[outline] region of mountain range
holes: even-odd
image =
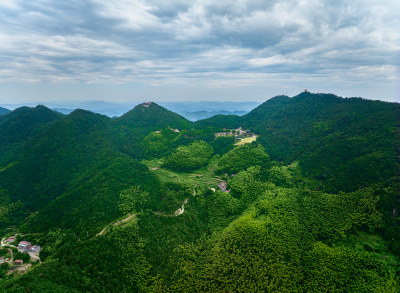
[[[113,291],[256,291],[277,292],[366,291],[395,292],[399,289],[400,221],[398,214],[400,207],[399,187],[400,161],[400,104],[304,92],[294,97],[281,96],[273,97],[244,115],[218,115],[194,122],[153,102],[139,104],[121,116],[114,118],[80,109],[65,115],[41,105],[34,107],[22,107],[0,116],[0,228],[4,237],[17,233],[19,240],[26,239],[42,245],[41,260],[24,274],[6,276],[13,268],[7,267],[0,283],[1,290],[10,292],[33,291],[86,292]]]

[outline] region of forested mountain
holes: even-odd
[[[149,130],[155,130],[160,128],[171,127],[180,129],[183,128],[188,128],[191,124],[189,121],[181,116],[166,109],[153,102],[147,102],[149,103],[144,103],[137,106],[133,109],[115,120],[115,123],[119,126],[130,128],[145,128]]]
[[[8,109],[0,107],[0,116],[7,114],[10,112],[12,112]]]
[[[40,105],[34,108],[24,107],[19,108],[0,117],[0,154],[3,154],[7,151],[25,142],[30,138],[34,136],[51,124],[62,117],[62,115],[43,106]]]
[[[14,255],[32,263],[24,274],[10,261],[0,266],[0,291],[5,292],[266,292],[399,292],[400,223],[399,154],[399,104],[305,92],[291,98],[284,96],[272,98],[244,116],[220,115],[194,123],[154,103],[142,103],[116,120],[80,109],[64,116],[42,106],[18,109],[0,117],[0,227],[4,239],[16,234],[17,241],[26,240],[41,245],[40,262],[14,250]],[[11,259],[14,247],[0,249],[0,256]]]

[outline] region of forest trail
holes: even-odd
[[[183,203],[181,208],[177,209],[174,214],[176,216],[178,216],[184,213],[184,206],[187,202],[188,201],[188,197]]]
[[[116,222],[112,224],[108,224],[103,230],[96,234],[96,237],[104,234],[107,229],[111,226],[117,226],[124,223],[129,221],[135,217],[136,216],[135,212],[134,214],[128,215],[129,216],[125,218],[120,220],[121,221]]]

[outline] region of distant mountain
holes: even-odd
[[[10,112],[11,112],[11,111],[5,108],[0,107],[0,116],[7,114]]]
[[[143,103],[138,105],[134,108],[120,117],[113,121],[118,125],[123,125],[130,128],[145,128],[149,130],[156,130],[162,128],[171,127],[181,129],[190,127],[191,123],[190,121],[176,113],[172,112],[153,102]]]
[[[244,112],[248,112],[256,107],[261,104],[257,102],[229,102],[207,101],[183,101],[181,102],[160,102],[159,104],[164,107],[174,112],[179,113],[192,113],[200,111],[209,112],[225,111],[232,112],[239,111]]]
[[[45,106],[40,105],[33,108],[27,107],[21,107],[0,117],[0,155],[19,144],[23,143],[45,129],[54,122],[61,119],[62,115],[45,107]]]
[[[163,102],[157,103],[160,105],[171,111],[181,115],[187,119],[193,121],[203,119],[220,114],[228,115],[232,114],[237,115],[244,115],[259,105],[261,103],[255,102],[227,102],[205,101],[185,101],[183,102]],[[116,118],[121,116],[136,106],[138,104],[134,102],[117,103],[102,101],[83,101],[79,102],[73,101],[65,101],[63,102],[45,102],[44,104],[48,107],[63,114],[69,114],[76,109],[83,109],[107,116]],[[26,104],[8,104],[4,106],[14,109],[23,106],[34,106],[39,103],[28,103]]]
[[[63,114],[67,115],[73,112],[76,109],[62,108],[53,108],[53,110]]]
[[[240,116],[244,115],[249,112],[243,111],[230,111],[223,110],[219,111],[203,111],[187,112],[181,113],[182,116],[191,121],[196,121],[209,118],[214,116],[217,115],[236,115]]]

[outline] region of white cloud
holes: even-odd
[[[0,82],[99,83],[121,83],[140,82],[141,86],[188,85],[205,83],[212,88],[257,86],[261,88],[267,80],[279,83],[316,82],[353,84],[358,88],[363,83],[390,86],[394,87],[399,70],[400,42],[400,1],[358,0],[353,1],[293,0],[279,1],[245,0],[232,1],[196,0],[191,2],[180,0],[163,1],[159,0],[124,0],[108,1],[104,0],[55,2],[46,0],[29,2],[0,0]]]

